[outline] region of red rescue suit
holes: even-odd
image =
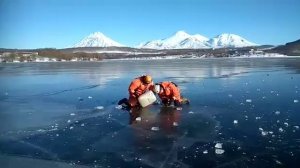
[[[129,92],[129,103],[132,108],[138,104],[138,100],[137,98],[147,91],[150,90],[152,90],[154,86],[153,82],[152,82],[148,84],[144,83],[143,81],[144,75],[133,80],[130,85],[128,90]]]
[[[174,83],[170,82],[163,82],[159,84],[161,88],[161,90],[158,94],[158,95],[162,101],[164,105],[170,105],[172,102],[173,101],[175,102],[182,103],[182,99],[180,93],[180,89]]]

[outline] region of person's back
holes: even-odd
[[[181,96],[179,87],[174,83],[173,82],[165,81],[164,82],[158,83],[155,85],[155,89],[154,90],[158,95],[162,101],[163,104],[169,106],[173,101],[175,106],[179,106],[182,104],[183,100]]]

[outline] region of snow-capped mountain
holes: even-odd
[[[211,47],[216,48],[233,47],[241,47],[252,46],[256,46],[257,44],[251,42],[237,35],[233,34],[221,34],[209,40]]]
[[[160,40],[156,40],[147,42],[145,43],[141,43],[138,47],[138,48],[142,48],[161,49],[173,49],[192,48],[208,48],[209,46],[207,42],[209,39],[205,37],[198,34],[194,35],[190,35],[183,31],[178,31],[172,36],[171,37]]]
[[[191,49],[204,48],[215,48],[236,47],[257,46],[257,44],[251,42],[237,35],[231,34],[222,34],[210,39],[198,34],[192,35],[190,35],[183,31],[178,31],[172,36],[171,37],[160,40],[148,41],[150,42],[143,43],[138,46],[138,48],[142,48],[161,49],[186,49],[193,48]]]
[[[74,47],[107,47],[114,46],[121,47],[125,46],[107,37],[103,34],[100,32],[96,32],[94,33],[93,33],[83,39],[78,43],[73,46]]]

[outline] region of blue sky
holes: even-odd
[[[183,30],[190,34],[195,34],[197,33],[210,38],[222,33],[231,33],[239,35],[250,41],[261,44],[271,44],[276,45],[300,39],[300,0],[0,0],[0,48],[42,48],[46,47],[61,48],[70,46],[78,42],[91,33],[98,31],[120,43],[129,46],[135,46],[141,42],[169,37],[179,30]]]

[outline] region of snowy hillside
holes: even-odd
[[[214,48],[237,47],[256,46],[257,44],[251,42],[237,35],[233,34],[222,34],[210,39],[199,34],[191,35],[183,31],[178,31],[170,37],[164,39],[149,41],[141,44],[137,46],[137,48],[148,49],[201,49]],[[78,43],[73,46],[74,47],[113,47],[111,46],[118,47],[125,47],[125,46],[111,39],[100,32],[95,32],[86,37]]]
[[[123,47],[123,45],[105,36],[105,35],[100,32],[95,32],[86,37],[78,43],[73,46],[74,47],[108,47],[112,46]]]
[[[178,31],[172,36],[171,37],[160,40],[148,41],[150,42],[143,43],[138,46],[138,48],[142,48],[161,49],[187,49],[208,48],[214,48],[235,47],[241,47],[252,46],[256,46],[257,44],[250,42],[247,40],[237,35],[231,34],[222,34],[211,39],[209,39],[203,36],[198,34],[194,35],[190,35],[183,31]]]
[[[194,35],[190,35],[183,31],[178,31],[172,36],[171,37],[160,40],[148,41],[150,42],[143,43],[138,46],[138,48],[143,48],[162,49],[172,49],[191,48],[208,48],[209,46],[207,42],[208,40],[209,39],[205,37],[198,34]]]
[[[233,47],[241,47],[252,46],[256,46],[257,44],[250,42],[243,38],[237,35],[233,34],[221,34],[209,40],[209,45],[210,43],[211,47],[216,48]]]

